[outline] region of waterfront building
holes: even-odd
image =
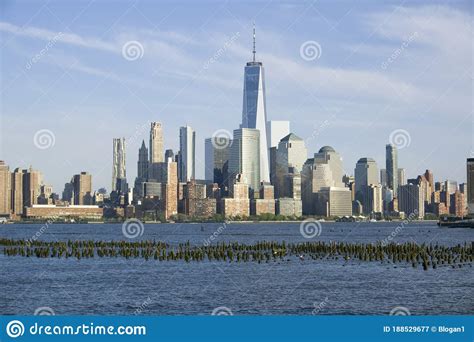
[[[92,176],[86,172],[82,172],[73,176],[72,180],[74,195],[74,205],[93,205],[92,190]]]
[[[103,216],[103,209],[98,206],[94,205],[64,205],[58,206],[50,204],[46,205],[33,204],[31,207],[27,207],[25,216],[29,219],[46,219],[50,218],[52,219],[63,218],[94,219],[101,219]]]
[[[387,185],[387,176],[386,169],[380,169],[380,184],[384,187],[388,186]]]
[[[205,139],[205,179],[211,182],[217,183],[221,187],[228,183],[227,181],[228,177],[228,168],[230,153],[232,142],[230,138],[224,136],[220,137],[217,136]]]
[[[393,190],[394,197],[397,197],[398,189],[398,154],[396,146],[387,143],[386,148],[386,168],[387,186]]]
[[[258,169],[259,173],[256,184],[251,182],[254,190],[258,190],[258,187],[261,181],[266,182],[270,182],[268,147],[267,128],[266,130],[267,120],[266,106],[265,83],[265,78],[263,64],[256,61],[255,38],[255,26],[254,33],[253,57],[252,61],[248,62],[245,67],[244,72],[243,105],[241,129],[254,129],[258,131],[260,135],[259,144],[259,165]]]
[[[23,181],[22,179],[23,185],[23,207],[29,207],[35,204],[38,204],[38,199],[41,194],[41,185],[43,184],[42,177],[41,173],[37,170],[33,170],[31,166],[28,170],[23,170]]]
[[[408,184],[399,187],[400,192],[398,199],[398,210],[404,212],[407,217],[411,215],[415,215],[421,219],[425,216],[422,188],[418,185],[414,184]]]
[[[233,142],[230,150],[229,165],[229,175],[230,179],[236,179],[238,174],[241,182],[250,185],[252,196],[258,191],[260,184],[260,158],[260,133],[258,129],[243,128],[233,130]],[[231,182],[230,187],[232,187],[236,182]]]
[[[11,177],[9,167],[5,162],[0,160],[0,216],[10,216],[11,210]]]
[[[290,168],[292,168],[294,173],[300,173],[307,158],[307,150],[304,141],[293,133],[291,133],[281,139],[275,152],[275,170],[274,174],[275,198],[286,197],[291,197],[287,190],[291,189],[285,182]]]
[[[117,179],[126,179],[126,157],[125,138],[113,138],[113,164],[112,187],[112,191],[117,191],[121,190],[117,187],[118,184]]]
[[[262,182],[259,191],[259,198],[251,199],[250,204],[250,214],[253,215],[271,214],[274,215],[275,211],[274,186],[269,183]]]
[[[195,132],[192,128],[188,126],[180,127],[180,146],[178,168],[178,177],[180,182],[187,182],[195,178],[195,144],[196,136]]]
[[[216,198],[206,198],[207,189],[207,185],[204,183],[199,183],[195,180],[191,180],[185,184],[183,188],[184,196],[184,213],[190,217],[199,218],[210,218],[216,214]]]
[[[465,194],[456,189],[455,193],[451,194],[450,197],[450,203],[451,205],[449,209],[450,214],[454,215],[457,217],[463,217],[467,214]]]
[[[15,217],[23,215],[24,210],[23,205],[23,175],[22,171],[17,167],[11,175],[11,207],[12,213]]]
[[[350,189],[346,187],[342,180],[343,169],[340,155],[330,146],[325,146],[320,149],[318,153],[314,154],[314,158],[308,159],[303,166],[302,177],[302,188],[301,195],[303,203],[303,214],[308,215],[316,214],[327,216],[350,216],[352,212],[352,194]]]
[[[220,211],[226,218],[239,217],[249,217],[250,212],[249,186],[240,174],[237,174],[234,180],[233,179],[229,198],[224,198],[221,200]]]
[[[374,159],[370,158],[360,158],[357,163],[354,171],[355,181],[355,199],[361,202],[363,206],[363,210],[365,213],[369,213],[373,212],[373,205],[369,205],[369,197],[373,198],[373,189],[369,186],[378,186],[379,182],[379,175],[376,163]],[[380,198],[381,196],[381,186],[380,188]]]
[[[159,163],[160,167],[160,178],[162,181],[161,187],[162,193],[161,197],[162,201],[162,211],[166,220],[172,216],[178,214],[178,167],[176,162],[172,162],[170,158],[169,160],[162,163]]]

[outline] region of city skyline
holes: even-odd
[[[458,27],[473,18],[469,8],[460,3],[455,6],[410,6],[388,10],[374,6],[354,10],[357,15],[338,26],[337,21],[350,8],[327,11],[323,7],[316,9],[334,21],[334,30],[312,8],[301,20],[314,20],[317,30],[306,34],[297,28],[280,31],[262,15],[240,22],[231,19],[230,15],[206,28],[214,37],[199,50],[195,43],[201,33],[194,35],[185,32],[191,27],[182,24],[184,14],[179,11],[173,15],[184,32],[172,31],[178,26],[165,20],[164,29],[155,36],[138,29],[123,37],[122,25],[109,35],[97,35],[97,28],[84,29],[80,24],[69,28],[57,22],[45,22],[46,16],[68,18],[68,12],[53,3],[24,28],[29,11],[14,18],[9,17],[7,7],[0,22],[5,71],[2,75],[4,107],[2,114],[1,158],[13,167],[27,168],[31,165],[44,173],[45,184],[51,184],[58,193],[71,175],[86,171],[94,176],[94,188],[104,187],[109,190],[111,167],[110,142],[113,137],[126,137],[128,180],[130,184],[135,179],[138,150],[143,139],[147,140],[150,122],[158,121],[163,124],[164,148],[179,149],[179,127],[190,124],[196,132],[196,178],[204,178],[204,140],[220,128],[231,132],[240,125],[242,100],[242,67],[252,56],[252,27],[254,19],[257,25],[259,58],[266,66],[268,120],[287,120],[291,122],[291,132],[305,140],[310,157],[324,145],[333,146],[343,158],[343,170],[350,175],[357,160],[362,157],[374,158],[380,168],[385,163],[384,145],[390,142],[391,134],[399,129],[408,132],[406,147],[398,151],[399,166],[406,168],[409,178],[421,173],[427,168],[432,169],[437,180],[450,179],[465,182],[465,159],[471,155],[469,118],[473,115],[469,111],[469,76],[472,70],[462,52],[466,37]],[[434,44],[448,44],[458,56],[450,64],[450,74],[446,73],[445,54],[429,59],[423,49],[435,49]],[[165,60],[154,67],[149,63],[156,55],[156,45],[165,42],[176,69],[167,73]],[[123,60],[122,51],[123,43],[135,40],[142,43],[144,56],[136,60]],[[41,149],[33,144],[34,134],[41,130],[53,132],[51,148]],[[135,20],[144,12],[153,17],[154,13],[135,6],[121,24],[142,28]],[[300,55],[302,44],[314,40],[321,46],[318,58]],[[150,81],[128,79],[128,75],[147,71],[158,71],[160,78]],[[381,19],[388,11],[392,14],[389,21],[366,42],[369,33]],[[282,19],[290,25],[303,5],[293,5]],[[246,4],[236,8],[220,7],[218,13],[229,11],[243,17]],[[366,88],[353,88],[357,101],[348,97],[349,85],[356,81],[362,82]],[[89,60],[67,60],[75,50],[81,51]],[[104,54],[112,59],[105,71],[97,67]],[[201,87],[214,93],[214,98],[191,93]],[[173,101],[150,100],[150,90],[157,93]],[[195,50],[199,57],[190,70],[184,71]],[[417,83],[408,75],[416,69],[424,71]],[[334,58],[339,51],[346,51],[347,62]],[[445,21],[443,33],[433,28],[439,21]],[[347,37],[349,27],[360,33],[358,37]],[[433,26],[423,23],[424,11],[429,16]],[[19,94],[32,100],[20,106]],[[414,20],[419,25],[408,25],[404,15]],[[78,22],[84,24],[94,19],[81,17]],[[372,105],[375,97],[383,99],[377,106]],[[46,79],[41,75],[52,70],[51,77]],[[116,78],[118,70],[124,70],[123,77]],[[80,89],[74,97],[71,85]],[[362,9],[370,13],[361,20]],[[38,60],[30,60],[44,49]],[[179,93],[187,83],[191,86]],[[450,37],[449,32],[461,33]],[[98,90],[87,98],[91,90]],[[362,61],[369,54],[369,61]],[[44,91],[37,90],[43,84]]]

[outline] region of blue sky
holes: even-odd
[[[45,182],[60,192],[73,174],[83,171],[92,172],[94,187],[111,187],[112,138],[124,136],[127,140],[127,176],[131,184],[135,176],[138,148],[143,138],[147,142],[150,121],[161,121],[165,127],[165,147],[178,150],[178,127],[188,124],[197,131],[197,177],[204,177],[204,139],[220,129],[233,131],[241,121],[243,66],[251,59],[252,23],[257,25],[257,59],[264,63],[266,75],[268,120],[291,120],[291,130],[305,140],[311,155],[324,145],[332,145],[342,156],[346,173],[352,174],[359,157],[374,157],[380,168],[384,167],[385,144],[395,135],[402,144],[399,153],[399,166],[407,169],[408,177],[414,177],[428,168],[433,170],[436,180],[452,179],[465,182],[465,160],[474,150],[472,84],[473,8],[469,1],[448,2],[316,1],[281,2],[277,1],[74,1],[7,1],[0,3],[1,65],[1,124],[0,155],[12,168],[33,166],[44,173]],[[123,45],[131,41],[138,41],[141,53],[135,61],[123,57]],[[54,143],[38,149],[34,136],[46,129],[54,135]],[[316,58],[306,56],[300,47],[316,42]]]

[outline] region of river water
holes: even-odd
[[[377,262],[346,262],[339,260],[293,260],[289,262],[243,263],[216,261],[190,262],[116,258],[66,259],[4,256],[2,250],[0,257],[2,268],[0,275],[0,314],[32,314],[39,308],[48,308],[58,315],[208,315],[215,311],[237,315],[355,315],[383,315],[399,310],[415,315],[473,314],[474,308],[474,267],[455,268],[445,267],[424,271],[407,264],[394,265]],[[412,222],[403,227],[398,223],[338,223],[322,222],[319,236],[308,239],[301,234],[299,223],[168,224],[145,224],[141,235],[134,239],[162,240],[172,245],[188,241],[194,245],[227,241],[250,243],[258,241],[300,242],[313,241],[376,242],[389,238],[394,242],[436,243],[449,246],[474,241],[474,229],[439,228],[434,222]],[[80,240],[125,240],[121,224],[12,224],[0,226],[0,238],[30,239],[35,236],[40,240],[55,241]]]

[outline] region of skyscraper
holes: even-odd
[[[40,172],[36,170],[33,170],[31,166],[28,170],[23,170],[23,178],[22,183],[23,181],[23,207],[30,207],[34,204],[38,204],[38,198],[41,194],[42,176]]]
[[[195,132],[192,128],[188,126],[180,127],[180,149],[178,170],[179,180],[181,182],[186,182],[195,179],[195,144],[196,136]]]
[[[245,128],[241,128],[233,131],[233,140],[230,152],[229,165],[229,177],[235,179],[240,173],[240,183],[248,184],[254,192],[258,192],[260,185],[260,131],[256,129]]]
[[[404,185],[408,184],[407,183],[406,171],[405,168],[398,168],[398,184],[399,186]]]
[[[142,141],[142,144],[139,150],[138,160],[137,165],[137,178],[141,180],[142,181],[144,181],[148,179],[149,166],[148,155],[148,150],[145,145],[144,141]]]
[[[15,215],[23,215],[23,176],[22,171],[17,167],[11,175],[11,199],[12,213]]]
[[[256,61],[255,38],[255,28],[254,26],[253,37],[253,60],[245,65],[244,77],[243,100],[242,123],[240,128],[258,129],[260,133],[260,152],[259,181],[270,182],[268,148],[267,131],[266,127],[267,123],[266,105],[265,84],[265,80],[263,64]]]
[[[469,214],[470,214],[474,213],[474,158],[468,158],[467,161],[467,194],[468,210]]]
[[[274,174],[275,198],[288,197],[291,195],[284,189],[289,189],[289,187],[285,185],[285,176],[289,174],[289,169],[292,168],[294,173],[300,173],[307,158],[307,151],[304,140],[292,133],[291,133],[281,139],[275,153],[275,171],[272,171]]]
[[[72,181],[74,193],[74,205],[92,205],[92,176],[86,172],[81,172],[81,173],[73,176]]]
[[[386,146],[386,166],[387,184],[388,188],[393,190],[394,197],[397,197],[398,189],[398,158],[396,145],[388,144]]]
[[[164,158],[163,139],[162,124],[159,122],[152,122],[150,132],[150,139],[149,148],[150,158],[149,160],[150,164],[154,163],[163,162]]]
[[[363,207],[363,212],[367,214],[374,212],[382,212],[380,203],[382,198],[382,194],[381,187],[379,187],[379,177],[376,161],[371,158],[360,158],[357,163],[354,173],[355,177],[355,200],[360,201]]]
[[[7,166],[4,161],[0,161],[0,216],[9,216],[11,211],[11,177],[8,164]]]
[[[213,182],[219,184],[221,187],[228,178],[228,171],[227,173],[228,164],[230,153],[230,149],[232,142],[232,140],[226,137],[214,137],[205,139],[205,179]]]
[[[112,191],[117,191],[121,190],[117,186],[117,182],[120,178],[122,184],[124,179],[126,179],[126,161],[125,138],[113,138],[113,164],[112,187]]]
[[[408,184],[400,187],[400,191],[398,199],[398,206],[400,211],[404,212],[406,216],[414,216],[418,218],[424,218],[424,207],[422,190],[419,185],[412,184]]]

